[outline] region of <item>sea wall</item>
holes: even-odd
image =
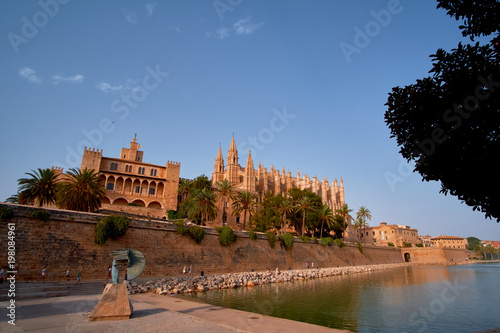
[[[225,273],[259,271],[278,268],[282,270],[304,268],[306,262],[321,268],[329,267],[397,263],[405,262],[400,248],[381,247],[364,245],[362,254],[356,244],[348,244],[342,248],[302,242],[296,238],[293,247],[289,250],[285,250],[278,241],[272,249],[264,234],[259,234],[257,240],[250,240],[246,232],[235,232],[238,236],[237,241],[229,246],[220,246],[218,231],[205,227],[205,237],[199,246],[188,236],[179,235],[176,231],[176,225],[164,221],[132,220],[129,229],[125,235],[115,240],[108,239],[102,247],[94,244],[94,228],[98,220],[106,215],[51,209],[46,209],[49,215],[49,220],[45,222],[31,217],[31,213],[39,208],[31,206],[15,205],[1,203],[0,207],[9,207],[15,215],[10,220],[0,222],[0,265],[7,265],[8,235],[8,222],[15,226],[15,254],[17,274],[16,281],[27,281],[39,279],[44,265],[47,270],[47,280],[52,281],[62,280],[67,269],[71,270],[72,277],[80,270],[84,279],[106,279],[108,265],[112,262],[110,255],[111,250],[130,247],[141,251],[146,259],[146,267],[141,277],[157,277],[181,275],[184,266],[192,266],[194,274],[221,274]],[[443,263],[452,253],[445,255],[442,250],[435,253],[438,257],[444,255]]]

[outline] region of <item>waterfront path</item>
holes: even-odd
[[[100,294],[86,295],[77,295],[62,297],[16,301],[16,326],[7,323],[8,318],[5,312],[8,302],[0,302],[0,332],[45,332],[49,333],[64,332],[80,332],[84,333],[97,332],[204,332],[222,333],[229,332],[346,332],[329,328],[230,309],[189,301],[176,296],[163,296],[152,293],[129,295],[135,311],[130,320],[106,321],[88,321],[88,315],[98,302]],[[103,282],[94,282],[97,288]],[[87,289],[93,290],[88,283]]]

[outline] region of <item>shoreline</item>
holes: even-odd
[[[411,263],[394,263],[392,264],[365,265],[355,266],[348,266],[325,268],[312,268],[280,271],[272,270],[268,271],[252,272],[229,273],[200,276],[194,276],[190,275],[173,277],[166,277],[155,280],[150,280],[144,283],[126,282],[129,295],[150,292],[166,296],[219,289],[226,289],[242,287],[252,287],[256,285],[264,284],[288,282],[307,279],[321,278],[342,275],[353,274],[403,267],[415,265]]]

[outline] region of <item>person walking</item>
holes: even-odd
[[[45,282],[46,278],[46,266],[44,266],[42,270],[41,277],[42,282]]]
[[[192,273],[192,265],[190,265],[189,270],[188,276],[189,275],[193,274]]]
[[[110,266],[108,266],[107,277],[107,282],[109,282],[112,278],[112,267]]]
[[[183,275],[187,274],[186,273],[186,266],[184,266],[183,271]]]
[[[78,272],[77,274],[77,278],[75,284],[76,285],[81,285],[81,272]]]
[[[66,280],[69,281],[70,277],[70,268],[68,268],[66,272],[66,276],[65,274],[66,277]]]
[[[5,270],[4,267],[0,270],[0,283],[3,283],[4,279]]]
[[[306,269],[310,268],[309,267],[307,261],[305,264]]]

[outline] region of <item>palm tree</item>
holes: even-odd
[[[180,181],[178,187],[178,194],[181,194],[182,200],[182,201],[186,199],[186,198],[191,192],[193,188],[192,181],[187,179],[184,179]]]
[[[296,206],[294,206],[291,198],[284,198],[279,202],[278,212],[283,215],[283,223],[282,234],[286,233],[286,217],[287,213],[289,213],[293,212],[296,208]]]
[[[18,204],[28,204],[28,202],[22,201],[20,199],[20,194],[19,192],[15,194],[10,196],[10,197],[5,200],[5,202],[9,203]]]
[[[73,168],[66,172],[65,179],[58,184],[57,191],[57,205],[64,209],[88,212],[92,212],[100,208],[102,199],[106,196],[104,187],[99,182],[98,174],[92,169],[85,168],[82,170]]]
[[[56,186],[58,182],[58,176],[52,169],[42,169],[38,168],[38,171],[32,170],[32,173],[25,173],[31,177],[29,178],[22,178],[18,180],[19,189],[18,192],[19,193],[18,200],[20,202],[31,204],[35,204],[39,206],[49,205],[55,203],[56,199]]]
[[[333,227],[334,223],[334,215],[332,210],[326,205],[322,205],[318,211],[318,218],[320,222],[321,220],[321,225],[320,238],[322,238],[323,229],[324,223],[326,223],[328,227]]]
[[[363,221],[362,226],[364,231],[366,231],[366,227],[368,226],[367,220],[371,220],[372,216],[370,210],[364,206],[361,206],[356,214],[357,218],[357,221],[360,217]]]
[[[313,211],[314,209],[313,203],[310,197],[306,196],[303,196],[298,200],[297,205],[298,209],[303,211],[302,212],[303,217],[302,222],[302,230],[301,234],[303,237],[304,233],[305,225],[306,212],[309,211]]]
[[[232,200],[235,194],[235,191],[230,181],[226,179],[225,179],[215,183],[216,189],[217,199],[221,201],[222,207],[222,226],[226,225],[225,224],[225,221],[226,215],[225,211],[227,200],[230,199]]]
[[[254,194],[248,191],[244,191],[237,194],[234,198],[232,205],[233,211],[233,215],[238,215],[243,212],[244,219],[243,224],[243,229],[246,230],[246,214],[248,210],[250,216],[254,212],[256,208],[256,204],[255,200],[256,198]]]
[[[358,215],[355,220],[354,223],[354,228],[355,230],[359,229],[363,229],[365,230],[368,225],[366,219],[364,218],[360,215]],[[364,240],[364,233],[362,233],[363,237]],[[358,234],[359,236],[359,233]]]
[[[216,196],[214,192],[207,188],[201,190],[195,190],[193,194],[194,204],[194,208],[201,216],[201,223],[208,220],[212,220],[216,217],[218,209],[216,205]]]
[[[336,210],[336,213],[343,217],[344,221],[344,233],[347,228],[346,229],[346,224],[348,221],[348,217],[349,219],[353,219],[350,215],[350,214],[352,211],[352,209],[349,209],[347,204],[343,204],[341,208]]]

